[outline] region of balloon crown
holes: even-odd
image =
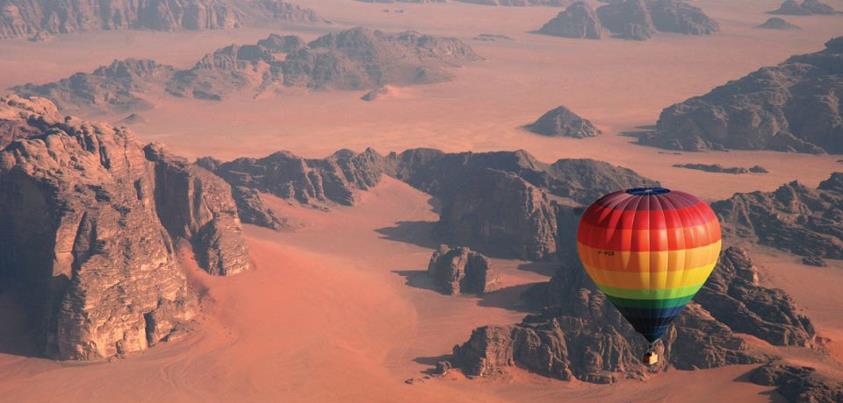
[[[634,188],[626,190],[626,194],[627,193],[637,196],[644,196],[665,194],[670,192],[670,190],[665,188],[659,187],[642,187],[640,188]]]

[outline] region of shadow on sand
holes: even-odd
[[[375,230],[382,238],[398,242],[403,242],[431,249],[437,248],[441,242],[435,240],[434,228],[437,222],[429,221],[398,221],[395,226],[379,228]]]

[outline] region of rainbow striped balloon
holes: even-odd
[[[721,246],[721,234],[719,220],[706,203],[687,193],[656,187],[630,189],[609,194],[596,201],[585,211],[578,228],[578,250],[581,261],[592,280],[636,330],[652,343],[663,335],[672,321],[705,283],[717,262]]]

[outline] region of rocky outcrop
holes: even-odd
[[[555,204],[547,193],[523,179],[514,173],[490,169],[476,171],[466,178],[463,187],[450,198],[443,202],[437,229],[444,238],[452,243],[473,245],[482,250],[495,251],[499,256],[516,257],[538,260],[555,254],[557,247],[557,226],[555,210]]]
[[[775,360],[753,370],[749,374],[749,380],[754,383],[767,386],[776,386],[776,391],[790,402],[836,402],[843,401],[843,382],[818,374],[815,368],[791,365],[779,360]]]
[[[63,112],[70,113],[88,112],[93,113],[109,111],[121,112],[146,109],[152,106],[142,97],[145,92],[162,86],[175,74],[175,69],[171,66],[159,64],[153,60],[137,59],[116,60],[109,65],[100,67],[91,73],[77,73],[65,79],[45,84],[27,84],[11,88],[16,93],[25,97],[37,96],[47,98],[57,105]]]
[[[166,91],[170,94],[181,97],[185,96],[207,100],[220,100],[227,95],[236,91],[248,89],[257,94],[270,89],[275,85],[279,85],[283,75],[281,69],[280,63],[268,49],[260,45],[230,45],[205,56],[201,59],[190,69],[176,72],[166,84]],[[275,45],[274,38],[270,37],[262,41],[271,45]]]
[[[760,166],[756,165],[749,168],[741,167],[725,167],[719,164],[686,163],[682,164],[674,164],[673,167],[705,171],[705,172],[720,173],[736,174],[759,173],[769,173],[766,169]]]
[[[705,94],[668,107],[661,112],[655,132],[641,137],[642,143],[665,148],[693,151],[711,149],[765,149],[781,151],[843,153],[843,118],[841,114],[839,98],[843,90],[843,69],[843,36],[827,41],[825,50],[810,54],[794,56],[778,66],[762,68],[741,79],[730,82]]]
[[[728,199],[713,203],[712,207],[719,217],[725,236],[741,238],[817,260],[824,258],[839,259],[843,258],[843,231],[839,225],[843,220],[843,173],[838,172],[833,174],[816,189],[811,189],[795,181],[784,185],[773,192],[765,192],[737,193]]]
[[[604,5],[597,9],[597,14],[604,27],[614,35],[623,39],[642,40],[646,40],[650,38],[656,30],[650,13],[644,0],[624,0]]]
[[[370,148],[362,153],[356,153],[346,150],[342,150],[325,159],[307,159],[296,156],[288,152],[277,152],[263,158],[242,158],[223,163],[210,163],[206,159],[202,166],[212,169],[235,189],[235,196],[240,202],[241,211],[247,215],[268,216],[254,211],[265,211],[262,207],[242,209],[244,205],[251,206],[262,206],[263,204],[253,191],[268,193],[288,201],[319,208],[324,208],[332,204],[351,205],[355,202],[355,193],[359,190],[367,190],[378,183],[383,172],[383,157]],[[271,218],[258,218],[262,221],[276,221]]]
[[[209,273],[219,275],[232,275],[250,269],[249,257],[235,203],[232,197],[229,185],[219,177],[205,169],[166,152],[160,145],[148,145],[144,149],[147,159],[155,163],[155,194],[156,208],[160,221],[174,240],[183,239],[191,245],[198,264]]]
[[[63,120],[63,116],[58,111],[55,105],[46,99],[34,97],[25,98],[13,95],[0,98],[0,135],[0,150],[17,138],[24,138],[40,133],[53,123]]]
[[[781,18],[777,17],[772,17],[763,23],[757,26],[757,28],[765,29],[778,30],[798,30],[802,28]]]
[[[594,10],[589,4],[583,1],[577,1],[569,6],[555,17],[543,25],[537,32],[548,35],[573,38],[601,39],[603,32],[603,27]]]
[[[428,266],[427,273],[436,288],[446,294],[482,294],[491,290],[498,279],[490,267],[489,261],[485,256],[465,247],[450,248],[445,245],[441,245],[432,255]]]
[[[161,31],[226,29],[254,25],[270,21],[279,21],[301,23],[312,23],[322,21],[312,10],[278,0],[204,0],[128,1],[124,0],[110,1],[30,0],[10,0],[2,3],[0,10],[0,39],[21,38],[41,34],[59,34],[88,31],[110,31],[140,29]]]
[[[214,175],[152,146],[144,149],[127,129],[58,115],[55,106],[42,99],[24,99],[13,96],[0,98],[0,116],[4,125],[15,119],[22,135],[0,150],[0,292],[8,292],[24,307],[31,323],[35,323],[34,338],[44,355],[63,360],[97,360],[145,349],[182,334],[198,311],[197,298],[176,258],[177,240],[189,241],[201,266],[213,274],[228,275],[248,268],[247,252],[227,184]]]
[[[520,7],[533,6],[561,7],[567,4],[568,0],[455,0],[460,2],[467,3],[490,6]]]
[[[579,138],[594,137],[602,133],[594,126],[591,121],[585,119],[574,113],[564,106],[560,106],[547,112],[543,115],[535,122],[527,126],[527,129],[535,133],[551,136],[558,136]]]
[[[579,266],[561,268],[549,283],[535,287],[527,292],[528,301],[538,307],[544,307],[542,313],[528,316],[520,324],[507,326],[487,326],[476,329],[466,343],[456,346],[450,359],[452,365],[470,376],[490,376],[515,366],[550,377],[565,380],[575,379],[595,383],[611,383],[624,378],[640,379],[665,369],[668,364],[680,369],[712,368],[727,365],[762,362],[763,356],[751,350],[729,325],[721,319],[720,311],[710,312],[705,305],[690,304],[676,320],[675,325],[656,347],[663,359],[656,368],[645,368],[638,358],[646,349],[647,342],[637,334],[619,313],[593,285]]]
[[[837,13],[832,7],[818,0],[805,0],[800,3],[798,0],[785,0],[778,9],[770,12],[770,14],[789,15],[794,15],[798,16],[807,15],[831,15]]]
[[[349,90],[369,89],[390,84],[412,85],[443,81],[451,77],[448,70],[479,58],[468,45],[457,39],[431,36],[409,31],[395,34],[361,28],[326,34],[306,45],[300,37],[271,35],[251,45],[230,45],[205,55],[190,68],[181,70],[149,60],[125,59],[99,68],[92,73],[77,73],[68,78],[45,84],[26,84],[11,89],[18,94],[25,96],[40,96],[50,99],[66,112],[95,114],[105,112],[124,113],[151,107],[144,98],[149,94],[165,93],[173,96],[209,100],[220,100],[235,92],[249,92],[251,96],[278,91],[284,86],[301,86],[316,89],[331,88]]]
[[[712,315],[736,332],[753,335],[774,345],[783,346],[810,346],[814,340],[815,331],[811,321],[805,316],[798,313],[793,301],[783,290],[764,287],[760,285],[758,271],[754,266],[747,251],[739,248],[729,248],[722,253],[717,268],[712,273],[705,285],[693,299],[707,309]]]
[[[34,336],[46,355],[60,359],[87,360],[104,358],[145,349],[178,333],[183,324],[197,313],[196,300],[175,260],[172,242],[157,217],[154,164],[146,159],[141,148],[127,131],[102,124],[83,122],[74,119],[55,121],[44,115],[33,129],[37,133],[11,143],[0,152],[0,282],[5,290],[16,290],[29,316],[38,326]],[[18,109],[15,103],[3,98],[0,110]]]
[[[435,37],[410,31],[394,34],[363,28],[355,28],[350,30],[328,34],[309,43],[308,47],[288,55],[283,64],[284,84],[314,88],[331,88],[356,90],[388,84],[406,85],[430,83],[448,80],[451,76],[447,68],[480,59],[469,46],[456,38]]]
[[[397,87],[389,85],[385,85],[372,90],[363,95],[360,99],[368,102],[387,99],[399,97],[401,93],[401,89]]]
[[[647,4],[655,29],[661,32],[670,32],[691,35],[707,35],[715,33],[719,30],[719,24],[714,20],[709,17],[699,8],[681,0],[649,0]]]

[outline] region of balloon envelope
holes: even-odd
[[[687,193],[660,188],[637,188],[611,193],[601,198],[588,207],[580,221],[577,238],[579,256],[588,274],[597,286],[639,333],[652,343],[663,335],[672,321],[684,308],[706,281],[718,260],[721,244],[720,226],[717,217],[706,203]]]

